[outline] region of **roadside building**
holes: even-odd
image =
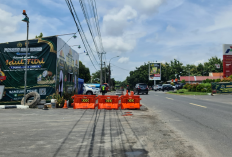
[[[68,45],[60,38],[56,36],[52,36],[50,37],[46,37],[34,39],[29,40],[28,51],[27,64],[27,93],[34,91],[38,92],[43,100],[57,91],[62,95],[63,92],[78,92],[79,60],[79,54]],[[26,41],[18,41],[12,42],[0,43],[0,55],[1,75],[7,78],[1,81],[5,86],[5,89],[3,98],[0,102],[0,104],[15,103],[19,103],[24,95],[24,81],[26,53]]]

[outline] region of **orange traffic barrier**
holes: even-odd
[[[63,108],[64,109],[68,109],[67,105],[67,101],[65,99],[65,102]]]
[[[71,105],[73,106],[73,109],[95,109],[96,105],[96,95],[75,95],[71,97],[73,98],[71,99],[74,99],[74,101]]]
[[[142,100],[139,95],[138,97],[137,95],[135,96],[133,91],[131,91],[130,95],[124,95],[120,97],[121,103],[120,102],[121,109],[141,109],[139,108],[143,105],[140,104],[140,100]]]
[[[98,109],[116,109],[116,111],[119,107],[119,98],[118,96],[108,95],[100,95],[97,97],[98,101],[98,105],[97,103]]]

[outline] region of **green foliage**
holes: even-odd
[[[85,67],[85,66],[80,60],[79,62],[79,78],[84,79],[84,82],[89,82],[91,78],[89,68]]]
[[[172,93],[177,93],[177,91],[173,91]]]
[[[220,79],[216,79],[215,82],[220,82],[222,80]]]
[[[202,90],[201,88],[201,92],[206,92],[206,89],[204,87]]]
[[[199,84],[196,88],[197,93],[198,92],[202,92],[201,91],[204,87],[204,85],[203,84]]]
[[[172,60],[169,62],[161,63],[161,77],[162,83],[166,82],[172,79],[178,78],[179,80],[180,76],[209,76],[209,72],[222,72],[223,70],[222,60],[219,58],[215,57],[211,57],[208,61],[203,64],[199,63],[197,66],[193,64],[192,65],[188,64],[185,67],[181,62],[176,59]],[[149,81],[148,76],[148,74],[149,64],[143,63],[145,64],[135,68],[137,69],[129,72],[131,73],[129,75],[124,82],[123,80],[124,84],[125,82],[130,85],[131,89],[134,88],[135,84],[138,83],[146,83],[149,85],[147,86],[152,86],[154,83],[154,81]],[[214,82],[219,80],[215,80],[207,79],[209,80],[204,80],[203,83],[209,83]],[[220,64],[220,69],[215,68],[215,64]],[[188,89],[188,85],[187,85],[183,88]],[[182,80],[182,84],[183,83],[187,82],[184,80]],[[100,78],[100,75],[97,77]],[[159,81],[156,82],[159,83]]]
[[[105,67],[104,66],[102,73],[103,83],[108,83],[109,83],[109,66]],[[92,82],[95,83],[100,83],[100,70],[99,70],[94,73],[92,73]],[[111,83],[110,85],[113,86],[115,86],[116,81],[114,80],[116,79],[112,78],[110,79]],[[105,73],[106,75],[106,82],[105,81]],[[112,74],[111,75],[112,77]]]
[[[180,82],[182,83],[186,83],[185,79],[184,79]]]
[[[35,38],[42,38],[43,36],[43,34],[42,31],[38,37],[36,34]]]
[[[187,88],[191,85],[188,83],[183,86],[184,89],[189,89]]]

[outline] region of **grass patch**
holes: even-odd
[[[180,90],[173,92],[174,91],[166,92],[170,94],[183,95],[207,95],[207,93],[205,92],[190,92],[186,89],[180,89]]]

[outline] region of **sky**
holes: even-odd
[[[232,4],[232,0],[135,0],[122,0],[118,1],[112,0],[96,0],[97,9],[102,42],[106,54],[102,59],[108,66],[110,60],[112,72],[112,77],[119,81],[125,80],[130,71],[134,70],[145,63],[152,62],[169,62],[175,58],[184,64],[196,64],[207,62],[209,58],[216,56],[222,59],[222,44],[231,44],[232,28],[231,12]],[[22,40],[26,40],[26,23],[21,21],[24,17],[21,11],[26,10],[30,20],[29,39],[32,39],[41,32],[46,36],[50,36],[77,32],[76,26],[69,10],[64,0],[0,0],[0,43]],[[91,73],[93,73],[100,69],[100,62],[91,36],[78,0],[72,0],[78,16],[80,20],[86,36],[96,58],[92,64],[88,56],[84,54],[85,48],[78,33],[76,40],[70,35],[60,36],[64,41],[68,41],[68,45],[81,45],[81,48],[73,47],[80,55],[80,61],[89,68]],[[95,35],[95,40],[99,43],[99,37]]]

